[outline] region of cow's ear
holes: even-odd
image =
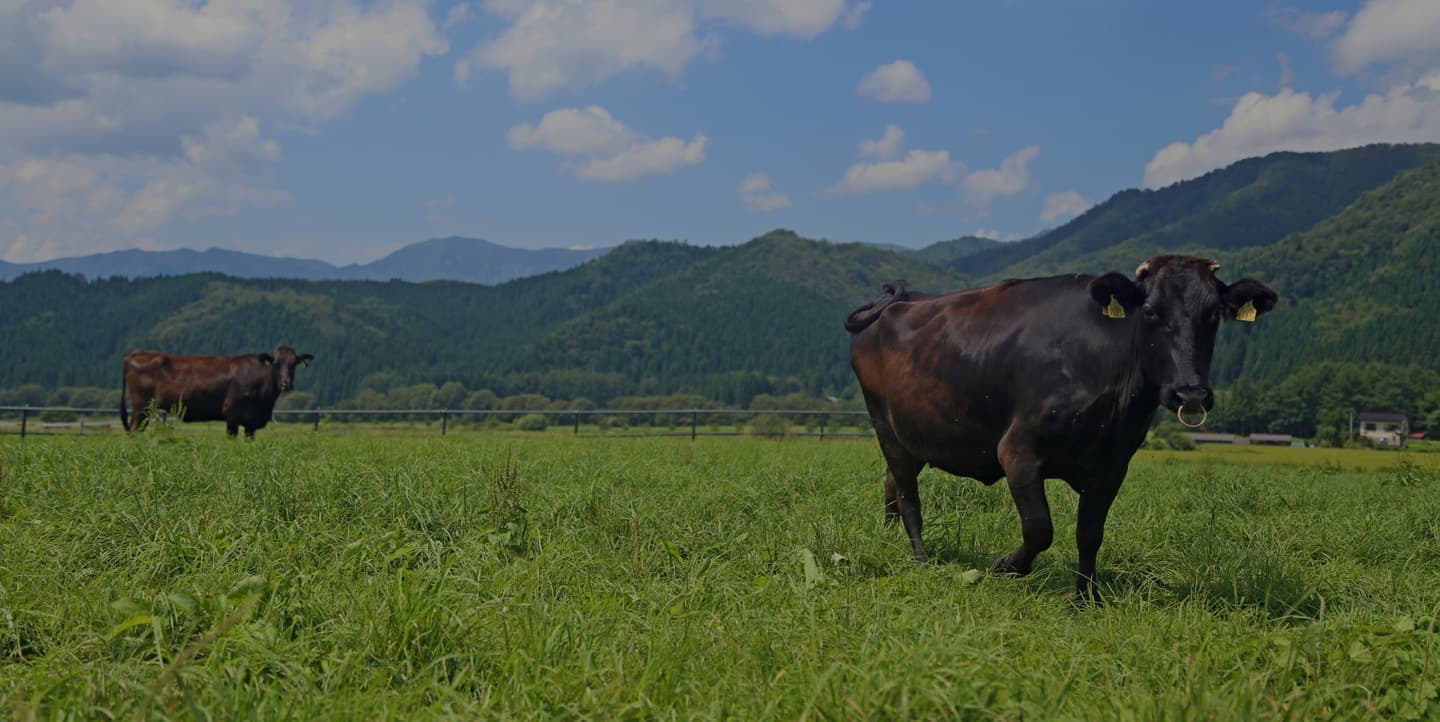
[[[1100,306],[1103,315],[1113,318],[1124,318],[1127,312],[1139,307],[1144,301],[1143,291],[1129,278],[1118,272],[1109,272],[1092,280],[1088,287],[1092,300]]]
[[[274,358],[269,354],[265,353],[257,354],[259,361],[264,365],[272,365],[274,362]]]
[[[306,353],[299,356],[298,359],[299,364],[304,367],[309,367],[310,362],[314,360],[313,354]]]
[[[1221,289],[1221,296],[1226,308],[1226,317],[1244,321],[1254,321],[1258,316],[1272,310],[1278,301],[1278,294],[1266,284],[1258,280],[1246,277]]]

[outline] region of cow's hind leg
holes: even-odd
[[[1021,575],[1028,574],[1037,555],[1051,546],[1053,539],[1053,526],[1046,496],[1040,462],[1030,447],[1013,428],[1001,440],[998,451],[1000,459],[1006,474],[1007,482],[1021,520],[1022,541],[1021,546],[995,560],[994,567],[995,572]]]
[[[897,525],[901,520],[897,497],[897,484],[894,474],[887,470],[885,482],[884,503],[884,514],[886,527]]]
[[[928,558],[922,542],[922,530],[923,524],[918,487],[918,474],[925,465],[902,449],[893,438],[881,438],[881,445],[887,464],[887,471],[885,483],[885,508],[887,521],[892,523],[896,516],[901,520],[911,542],[915,560],[923,562]]]

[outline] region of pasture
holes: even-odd
[[[932,563],[913,563],[902,530],[881,524],[882,461],[873,441],[568,437],[558,433],[394,437],[262,432],[254,443],[228,441],[214,424],[207,433],[0,438],[0,708],[14,718],[356,719],[403,718],[1067,719],[1434,718],[1440,709],[1440,455],[1245,448],[1137,456],[1111,516],[1099,566],[1106,605],[1092,608],[1073,599],[1075,495],[1059,481],[1048,484],[1058,540],[1029,578],[997,578],[981,570],[1019,541],[1019,523],[1007,491],[927,470],[920,478]]]

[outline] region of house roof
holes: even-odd
[[[1363,411],[1358,414],[1358,421],[1391,422],[1404,422],[1406,419],[1406,415],[1402,413],[1385,411]]]

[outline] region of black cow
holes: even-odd
[[[184,422],[224,420],[232,438],[243,425],[247,438],[253,438],[254,432],[269,423],[279,394],[292,390],[296,366],[307,366],[314,358],[312,354],[297,355],[293,347],[278,345],[273,355],[264,353],[229,356],[181,356],[152,351],[134,351],[124,357],[120,417],[127,431],[139,430],[145,422],[152,400],[158,409],[180,414]],[[126,413],[127,390],[133,417]]]
[[[1005,476],[1021,519],[1023,544],[993,563],[999,573],[1028,574],[1035,556],[1052,544],[1053,529],[1043,483],[1046,478],[1061,478],[1080,494],[1076,535],[1079,554],[1077,591],[1089,596],[1107,513],[1125,477],[1131,457],[1144,440],[1158,405],[1190,416],[1207,413],[1214,403],[1208,377],[1216,332],[1222,319],[1252,320],[1275,306],[1278,295],[1264,283],[1247,277],[1229,286],[1215,277],[1218,262],[1191,256],[1156,256],[1140,265],[1133,280],[1115,271],[1098,277],[1075,275],[1005,281],[992,286],[937,296],[914,295],[899,282],[848,317],[852,360],[887,467],[885,505],[887,521],[903,520],[917,560],[926,560],[916,476],[926,464],[990,484]]]

